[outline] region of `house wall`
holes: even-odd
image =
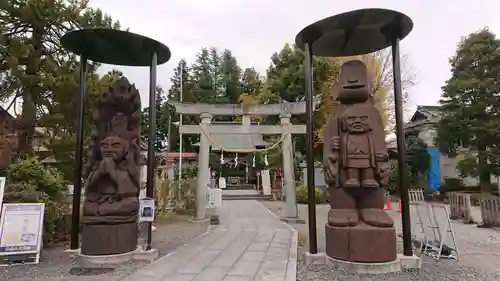
[[[479,178],[470,177],[462,178],[459,172],[456,168],[459,161],[463,159],[464,155],[459,155],[456,157],[449,157],[443,154],[440,154],[440,160],[439,158],[440,166],[440,181],[444,182],[445,179],[452,178],[461,179],[464,185],[469,186],[475,186],[479,185]],[[428,127],[426,128],[422,128],[419,133],[418,136],[421,140],[425,142],[428,147],[434,147],[435,145],[434,141],[437,135],[436,129]],[[497,177],[491,176],[491,183],[497,183]]]

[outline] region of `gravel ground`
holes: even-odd
[[[306,265],[302,253],[299,257],[297,272],[297,281],[367,280],[403,281],[417,280],[476,281],[500,281],[500,231],[491,229],[480,229],[473,225],[465,225],[459,222],[451,222],[460,254],[460,261],[444,259],[436,261],[426,256],[422,256],[422,269],[418,272],[404,272],[376,275],[356,275],[344,271],[331,269],[325,265]],[[329,205],[318,205],[316,209],[317,215],[318,252],[324,252],[325,246],[324,225],[326,221]],[[308,224],[291,224],[299,233],[299,253],[307,252],[308,232]],[[268,201],[263,204],[279,216],[284,208],[284,202],[276,201]],[[400,214],[393,212],[389,212],[395,222],[397,230],[401,229]],[[307,220],[307,205],[298,205],[300,217]]]
[[[41,264],[35,265],[25,265],[13,266],[0,270],[0,280],[19,281],[31,281],[35,280],[46,281],[112,281],[119,280],[143,266],[148,264],[144,262],[131,262],[126,264],[116,265],[82,266],[75,257],[76,256],[64,252],[65,248],[59,247],[42,250]],[[192,240],[207,230],[208,223],[191,223],[187,221],[192,217],[175,215],[175,216],[159,222],[156,230],[153,235],[152,247],[158,249],[161,257],[171,252],[180,246]]]

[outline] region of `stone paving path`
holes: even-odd
[[[259,202],[252,200],[244,201],[232,200],[224,201],[220,211],[220,218],[221,224],[193,242],[182,247],[175,252],[158,260],[124,279],[122,281],[135,281],[139,280],[152,281],[296,281],[297,251],[297,232],[287,225],[283,223]]]

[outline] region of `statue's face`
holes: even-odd
[[[369,84],[366,66],[365,67],[364,63],[358,60],[353,60],[344,63],[341,67],[339,81],[340,90],[339,93],[339,97],[341,101],[350,102],[362,102],[367,101],[370,95]]]
[[[123,131],[127,129],[127,117],[122,112],[118,112],[112,117],[111,122],[111,124],[114,129],[118,131]]]
[[[348,112],[345,118],[346,118],[346,124],[347,130],[351,133],[364,133],[369,131],[370,129],[370,124],[368,115],[367,115],[362,112]]]
[[[126,150],[125,140],[119,137],[113,136],[112,136],[105,138],[101,143],[101,154],[103,158],[111,158],[116,161],[121,159],[125,156]]]

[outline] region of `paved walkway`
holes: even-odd
[[[231,201],[224,201],[220,211],[221,224],[205,235],[179,249],[174,253],[158,260],[124,279],[123,281],[135,281],[139,280],[152,281],[296,281],[297,251],[297,232],[282,222],[260,203],[253,200],[243,201],[233,200]]]

